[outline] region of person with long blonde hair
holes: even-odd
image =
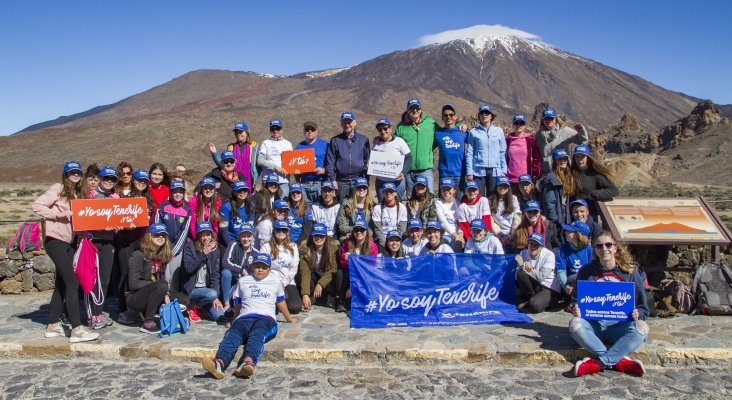
[[[353,223],[358,219],[362,219],[368,224],[370,223],[373,210],[377,203],[375,198],[370,195],[368,180],[365,178],[356,178],[349,197],[342,201],[337,217],[338,235],[341,241],[347,240],[351,236]]]
[[[645,343],[649,334],[649,328],[645,320],[649,316],[644,280],[626,247],[619,243],[609,231],[603,231],[593,239],[594,260],[579,270],[577,274],[577,282],[588,281],[632,282],[634,286],[635,307],[629,316],[630,321],[604,320],[588,320],[581,318],[581,313],[577,303],[577,293],[573,291],[573,311],[574,317],[569,324],[569,334],[583,348],[590,352],[593,356],[584,358],[575,364],[574,375],[579,376],[598,373],[605,369],[609,369],[633,375],[640,376],[645,375],[645,369],[641,361],[626,357]]]

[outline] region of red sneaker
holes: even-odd
[[[195,307],[189,307],[188,310],[188,315],[189,319],[192,323],[196,323],[201,321],[200,313],[200,309]]]
[[[623,357],[619,362],[614,365],[614,370],[625,373],[638,376],[642,376],[646,373],[644,366],[642,362],[638,360],[634,360],[628,357]]]
[[[587,357],[579,361],[575,364],[574,373],[577,377],[590,374],[594,374],[602,371],[602,367],[599,362],[592,358]]]

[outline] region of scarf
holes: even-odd
[[[247,183],[249,188],[252,188],[251,163],[251,145],[245,142],[241,142],[233,144],[233,150],[236,160],[236,165],[235,170],[239,175],[244,177],[244,179]]]

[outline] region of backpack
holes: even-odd
[[[42,249],[41,229],[38,222],[27,221],[20,224],[12,237],[8,241],[6,246],[7,252],[18,251],[20,252],[24,260],[27,252]]]
[[[80,240],[73,259],[73,268],[81,289],[84,295],[84,299],[87,315],[91,318],[92,314],[91,305],[92,302],[97,305],[102,305],[105,299],[100,276],[98,271],[99,267],[99,263],[98,250],[91,240],[89,236],[83,236]]]
[[[698,266],[694,279],[694,294],[697,301],[697,306],[696,310],[700,313],[708,315],[732,315],[732,273],[726,265],[721,263],[703,263]]]
[[[185,334],[188,330],[190,326],[190,322],[184,317],[177,299],[173,299],[170,303],[162,305],[159,310],[160,321],[160,330],[159,337],[168,336],[179,332]]]
[[[694,301],[694,297],[690,289],[682,282],[676,279],[663,279],[659,285],[659,289],[664,292],[669,296],[671,296],[671,306],[676,309],[676,312],[688,314],[693,311],[695,302]]]

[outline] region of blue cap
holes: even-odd
[[[375,127],[378,129],[380,125],[383,125],[392,126],[392,125],[391,121],[387,118],[383,118],[381,119],[380,119],[376,122]]]
[[[440,180],[440,188],[446,188],[444,187],[454,188],[455,186],[453,179],[445,178]]]
[[[421,229],[424,227],[420,218],[413,218],[408,221],[408,230],[415,229]]]
[[[149,176],[148,172],[142,169],[136,169],[133,174],[133,178],[140,181],[144,180],[149,181]]]
[[[265,185],[269,183],[274,183],[279,184],[279,179],[278,175],[274,174],[265,174],[263,177],[263,182]]]
[[[391,230],[386,233],[386,238],[387,240],[391,238],[398,238],[400,241],[402,238],[402,234],[397,230]]]
[[[341,113],[340,118],[341,121],[346,120],[356,120],[356,116],[355,113],[348,111]]]
[[[259,253],[254,256],[252,263],[252,267],[255,264],[259,263],[264,264],[268,267],[271,267],[271,258],[269,254],[263,253]]]
[[[436,220],[432,220],[427,222],[426,229],[427,230],[433,229],[440,230],[442,229],[440,222]]]
[[[155,235],[160,234],[164,234],[168,235],[168,233],[166,227],[163,223],[152,223],[148,228],[148,232],[151,234]]]
[[[283,124],[281,120],[279,119],[272,119],[271,121],[270,119],[269,125],[270,129],[276,126],[282,128],[283,126]]]
[[[237,232],[237,236],[241,235],[243,233],[249,233],[254,234],[255,232],[255,228],[253,224],[249,222],[247,222],[242,224],[239,228]]]
[[[427,177],[423,176],[419,175],[421,176],[417,176],[414,182],[414,185],[422,185],[426,187],[428,187],[428,181]]]
[[[364,229],[368,229],[368,225],[364,219],[359,219],[355,221],[352,226],[352,229],[359,228]]]
[[[588,202],[584,199],[579,199],[572,201],[570,204],[570,210],[574,208],[576,206],[584,206],[589,208],[589,206]]]
[[[568,153],[565,149],[561,148],[555,148],[552,152],[552,157],[555,161],[556,160],[563,158],[568,158],[570,157]]]
[[[531,175],[527,174],[521,174],[518,179],[518,183],[533,183],[533,181]]]
[[[507,176],[499,176],[495,178],[496,180],[496,186],[502,186],[500,185],[506,186],[510,186],[510,182]]]
[[[470,223],[470,229],[478,229],[485,230],[486,228],[485,222],[481,219],[479,218],[475,218],[477,219],[473,219]]]
[[[247,182],[242,180],[236,180],[232,185],[232,189],[234,192],[242,190],[249,190],[249,188]]]
[[[63,171],[64,173],[68,173],[72,171],[76,171],[83,172],[82,168],[80,163],[75,161],[69,161],[64,164]]]
[[[176,181],[171,182],[170,187],[170,191],[176,190],[179,189],[185,189],[185,184],[184,182],[179,180],[174,180]]]
[[[239,122],[235,123],[233,130],[234,131],[249,131],[249,129],[248,124],[244,121]]]
[[[569,224],[563,224],[562,227],[565,232],[577,232],[582,234],[585,236],[590,236],[590,230],[589,226],[585,223],[581,221],[574,221]]]
[[[457,112],[453,104],[448,103],[443,105],[441,110],[443,111],[447,109],[454,111],[452,112]]]
[[[539,202],[534,200],[530,200],[525,203],[524,210],[525,212],[532,211],[541,211],[541,208]]]
[[[216,182],[213,178],[209,176],[206,176],[202,178],[199,183],[199,187],[210,186],[211,186],[215,188]]]
[[[289,203],[287,201],[280,199],[278,199],[273,202],[273,208],[276,209],[290,209]]]
[[[417,107],[421,107],[421,101],[417,98],[412,98],[407,101],[407,109],[417,106]]]
[[[311,234],[309,235],[314,236],[318,235],[323,236],[327,236],[328,229],[326,225],[322,223],[314,223],[312,227]]]
[[[472,180],[470,181],[466,181],[465,184],[465,188],[466,192],[468,189],[479,189],[478,183],[476,181]]]
[[[555,118],[557,117],[557,113],[555,109],[551,108],[545,108],[542,114],[542,119],[549,118]]]
[[[387,190],[392,190],[396,192],[397,190],[397,188],[395,184],[390,182],[388,182],[384,184],[382,188],[382,192],[384,192]]]
[[[273,224],[274,229],[287,229],[289,232],[290,228],[290,227],[287,221],[283,220],[275,220]]]
[[[111,177],[118,178],[117,172],[115,168],[110,166],[106,166],[106,167],[101,168],[99,172],[99,176],[103,178],[106,177]]]
[[[355,179],[354,179],[353,183],[354,187],[368,187],[369,185],[368,181],[366,178],[360,177]]]
[[[577,145],[573,153],[573,157],[575,155],[581,154],[589,156],[590,154],[590,148],[588,145],[584,144],[579,144],[581,145]]]
[[[526,118],[524,115],[520,114],[519,115],[515,115],[513,118],[513,124],[518,124],[516,123],[520,122],[526,123]]]
[[[542,246],[544,245],[544,238],[541,234],[537,233],[532,233],[528,238],[529,241],[533,241],[537,243]]]
[[[197,234],[199,234],[202,232],[207,231],[213,233],[213,229],[211,223],[207,221],[201,221],[196,224]]]
[[[290,193],[298,192],[302,193],[303,192],[303,188],[301,183],[297,182],[294,182],[290,184],[289,189]]]
[[[335,190],[335,187],[331,181],[327,180],[322,182],[321,183],[321,192],[324,188],[325,189]]]
[[[221,157],[220,157],[222,162],[230,159],[236,161],[236,158],[233,152],[229,150],[226,150],[221,153]]]
[[[478,111],[479,114],[483,112],[488,112],[492,114],[493,114],[493,108],[491,105],[485,104],[479,106]]]

